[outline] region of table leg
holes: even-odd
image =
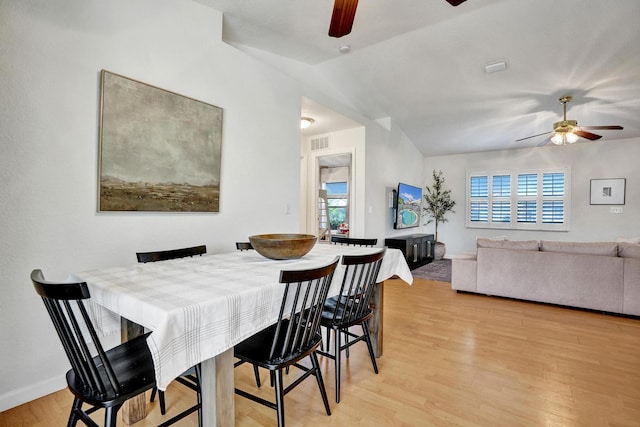
[[[373,311],[373,315],[369,320],[369,329],[375,357],[381,357],[383,353],[383,286],[384,282],[380,282],[375,285],[371,300],[371,304]]]
[[[145,418],[147,414],[146,401],[146,393],[143,393],[126,401],[121,410],[123,421],[128,425],[133,424]],[[121,317],[121,342],[125,342],[144,333],[144,327],[125,318]]]
[[[213,358],[206,360],[201,363],[202,371],[201,386],[203,405],[203,426],[208,427],[224,427],[233,426],[235,417],[234,398],[235,394],[234,385],[233,348],[232,348]]]

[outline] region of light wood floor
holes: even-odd
[[[416,279],[411,287],[398,280],[385,282],[384,353],[378,361],[381,374],[374,375],[364,344],[355,346],[348,361],[344,365],[341,403],[335,404],[332,361],[320,358],[333,415],[325,415],[315,381],[309,379],[285,398],[286,416],[288,426],[575,426],[640,426],[640,320],[497,298],[455,293],[447,283]],[[65,426],[72,397],[64,390],[0,414],[0,427],[11,426]],[[276,426],[274,411],[236,395],[236,427]],[[176,384],[167,391],[169,413],[175,413],[195,399],[193,393]],[[255,391],[251,367],[236,368],[236,385]],[[157,402],[150,405],[148,419],[134,425],[141,427],[157,425],[161,419]],[[178,426],[197,426],[196,416],[192,415]],[[262,394],[272,397],[265,372]]]

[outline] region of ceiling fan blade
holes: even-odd
[[[622,126],[616,125],[612,125],[608,126],[579,126],[583,129],[596,130],[622,130],[623,128]]]
[[[551,133],[552,132],[545,132],[543,133],[519,139],[518,139],[514,142],[519,142],[525,140],[537,137]]]
[[[457,6],[467,0],[446,0],[447,2],[453,6]]]
[[[329,36],[338,38],[350,33],[351,31],[355,16],[358,0],[335,0],[334,7],[329,30]]]
[[[583,138],[585,138],[591,140],[596,140],[601,138],[603,136],[588,132],[581,129],[574,129],[573,133]]]

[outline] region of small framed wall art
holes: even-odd
[[[626,178],[616,178],[614,179],[592,179],[590,182],[590,205],[625,205],[625,194]]]

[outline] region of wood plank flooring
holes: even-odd
[[[342,402],[335,404],[333,361],[320,357],[332,411],[332,416],[326,416],[315,381],[307,380],[284,399],[287,426],[506,426],[640,426],[640,320],[538,304],[453,292],[448,283],[416,279],[411,287],[396,279],[385,282],[384,355],[377,361],[381,373],[374,375],[364,344],[353,347],[350,358],[343,363]],[[0,414],[0,427],[65,426],[72,399],[69,391],[63,390]],[[236,395],[236,427],[276,426],[275,412]],[[167,391],[169,415],[191,404],[195,395],[178,384],[172,384]],[[256,392],[251,367],[243,366],[235,371],[237,386]],[[156,426],[162,419],[157,401],[149,406],[150,415],[136,427]],[[261,393],[268,398],[273,397],[265,371]],[[193,414],[178,426],[197,426],[197,418]],[[295,369],[288,377],[295,378]]]

